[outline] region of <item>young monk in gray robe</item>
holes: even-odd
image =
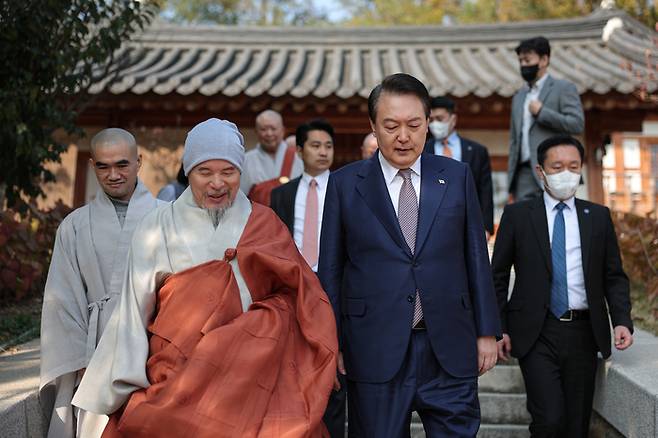
[[[71,400],[120,295],[130,243],[136,226],[146,214],[165,202],[157,201],[137,177],[141,162],[134,137],[124,129],[110,128],[99,132],[91,141],[91,160],[100,188],[94,199],[88,204],[74,211],[63,220],[58,229],[44,294],[41,328],[41,353],[40,400],[48,428],[48,438],[91,437],[100,436],[108,417],[78,410],[71,405]]]

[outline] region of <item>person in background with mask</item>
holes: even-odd
[[[510,148],[508,162],[508,184],[511,202],[534,198],[541,195],[541,181],[533,171],[537,163],[537,147],[543,140],[556,135],[577,135],[582,133],[584,128],[584,117],[581,102],[575,85],[569,81],[556,79],[548,73],[551,51],[549,41],[543,37],[536,37],[521,41],[516,50],[520,65],[521,75],[527,84],[514,95],[512,102],[510,137]]]
[[[573,197],[581,179],[584,149],[578,140],[569,136],[554,136],[538,145],[536,173],[544,188],[543,196],[506,206],[497,233],[492,265],[503,330],[503,339],[498,342],[499,359],[507,360],[511,354],[519,360],[527,392],[527,406],[532,418],[530,432],[532,437],[587,437],[592,406],[598,351],[605,359],[611,355],[610,320],[614,329],[614,345],[619,350],[625,350],[633,343],[629,281],[623,269],[609,208]],[[513,292],[508,302],[510,269],[513,265],[516,276]]]
[[[433,97],[431,101],[431,108],[429,128],[430,133],[425,144],[424,152],[436,155],[442,155],[468,164],[473,175],[480,205],[487,239],[492,235],[494,230],[493,211],[493,190],[490,160],[487,148],[476,142],[458,135],[455,128],[457,121],[456,106],[453,100],[447,97]]]

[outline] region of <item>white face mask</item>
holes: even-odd
[[[450,130],[450,123],[448,122],[433,121],[429,123],[429,129],[435,139],[442,140],[449,136]]]
[[[576,193],[581,178],[581,174],[572,172],[567,170],[554,174],[546,174],[543,169],[542,170],[545,179],[544,184],[550,195],[559,200],[562,201],[569,199]]]

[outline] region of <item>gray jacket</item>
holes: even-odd
[[[569,81],[556,79],[549,75],[546,79],[538,98],[542,103],[542,107],[538,115],[534,119],[529,131],[529,140],[532,168],[537,164],[537,148],[540,143],[551,136],[562,134],[577,135],[582,133],[584,129],[584,116],[581,101],[575,85]],[[522,140],[523,112],[524,102],[529,89],[525,86],[515,94],[512,101],[512,110],[510,134],[510,149],[508,163],[508,183],[510,188],[519,159]],[[543,186],[534,172],[532,172],[539,186]]]

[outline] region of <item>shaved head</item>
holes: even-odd
[[[91,157],[89,161],[95,172],[98,181],[105,193],[112,198],[124,201],[129,201],[137,184],[137,175],[141,165],[141,157],[138,153],[137,146],[134,136],[127,131],[119,128],[108,128],[101,131],[91,139]]]
[[[371,157],[377,151],[378,146],[377,140],[375,136],[371,131],[364,139],[361,147],[362,159],[367,159]]]
[[[259,143],[263,150],[268,153],[274,155],[283,140],[285,132],[281,115],[277,112],[272,110],[266,110],[257,115],[255,123],[256,133],[258,137]]]
[[[273,110],[269,109],[258,114],[256,118],[256,125],[261,124],[267,120],[268,121],[280,124],[283,127],[283,120],[281,114]]]
[[[99,132],[92,138],[90,148],[92,157],[96,156],[99,149],[104,147],[122,145],[127,146],[131,153],[134,153],[135,158],[137,155],[137,145],[134,136],[129,132],[120,128],[106,128]]]

